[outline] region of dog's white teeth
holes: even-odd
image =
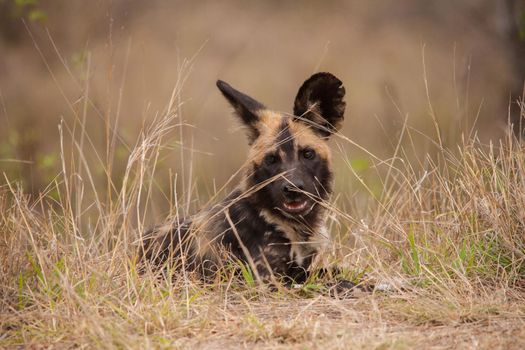
[[[285,208],[289,210],[302,210],[307,206],[307,202],[305,201],[303,202],[298,202],[284,203]]]

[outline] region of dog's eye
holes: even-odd
[[[316,154],[314,150],[310,149],[306,149],[304,150],[303,151],[303,156],[304,158],[309,160],[314,158]]]
[[[266,164],[271,165],[272,165],[278,162],[278,157],[276,155],[272,154],[269,154],[265,156],[264,160]]]

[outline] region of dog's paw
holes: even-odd
[[[356,284],[348,280],[342,279],[327,285],[329,295],[336,298],[340,299],[355,298]]]

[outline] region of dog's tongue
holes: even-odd
[[[291,208],[296,209],[302,206],[304,202],[301,202],[297,201],[295,202],[291,202],[287,203],[287,206]]]

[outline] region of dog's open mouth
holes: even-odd
[[[310,209],[308,205],[308,201],[304,199],[302,200],[297,200],[285,202],[283,204],[283,209],[287,212],[293,214],[300,214]]]

